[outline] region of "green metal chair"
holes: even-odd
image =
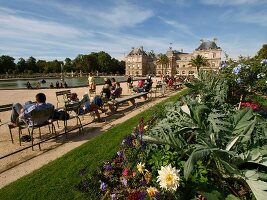
[[[68,120],[75,119],[77,120],[76,126],[77,125],[79,129],[79,131],[80,133],[82,129],[83,131],[83,128],[80,117],[79,116],[79,111],[81,107],[81,103],[79,102],[75,103],[69,103],[65,104],[64,111],[70,114],[70,115],[69,119],[64,119],[64,131],[66,135],[67,138],[67,132],[68,132],[67,130]]]
[[[32,150],[35,150],[33,149],[34,141],[33,143],[34,138],[33,135],[34,129],[39,129],[39,136],[40,140],[42,140],[41,135],[41,127],[48,126],[49,128],[49,132],[51,133],[55,133],[55,136],[57,136],[56,130],[52,120],[51,119],[53,115],[54,111],[54,107],[47,109],[36,109],[31,112],[31,118],[33,122],[33,124],[32,126],[28,126],[28,131],[29,129],[32,143]],[[44,123],[36,125],[36,121],[37,122],[40,120],[44,120],[42,119],[47,119]],[[40,142],[39,144],[38,142],[39,148],[41,150]],[[20,132],[19,135],[21,134]]]

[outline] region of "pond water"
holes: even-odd
[[[33,88],[36,87],[37,83],[39,82],[41,86],[41,88],[48,88],[51,82],[55,86],[57,81],[61,82],[60,78],[47,78],[43,79],[47,82],[43,83],[42,82],[43,78],[38,78],[40,79],[16,79],[4,80],[0,80],[0,89],[19,89],[24,88],[25,90],[28,80]],[[86,77],[65,77],[65,81],[69,87],[85,86],[88,85],[88,77],[84,76]],[[115,80],[119,82],[126,81],[127,77],[121,76],[117,76],[116,75]],[[99,84],[103,84],[104,82],[104,77],[96,77],[96,83]]]

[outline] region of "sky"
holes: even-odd
[[[71,0],[0,0],[0,55],[8,55],[17,59],[21,57],[26,59],[31,56],[37,59],[52,60],[63,60],[67,57],[73,59],[79,54],[89,54],[93,52],[105,51],[117,59],[122,60],[130,52],[132,47],[143,47],[146,52],[152,50],[156,53],[166,53],[170,46],[175,50],[191,53],[200,45],[200,39],[211,40],[217,38],[217,45],[232,58],[236,58],[240,55],[245,56],[254,56],[267,40],[267,0]]]

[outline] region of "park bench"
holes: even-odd
[[[113,112],[117,111],[117,110],[119,106],[120,105],[126,102],[131,102],[132,105],[135,105],[135,99],[138,98],[142,98],[147,99],[148,93],[149,92],[140,92],[142,93],[137,93],[132,95],[119,98],[117,98],[114,100],[109,101],[108,104],[111,111]]]
[[[66,90],[62,91],[58,91],[56,92],[57,104],[57,109],[59,108],[59,104],[64,104],[69,101],[70,96],[71,94],[71,90]]]

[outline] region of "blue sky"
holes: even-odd
[[[71,0],[0,0],[0,55],[9,55],[16,58],[33,56],[38,59],[52,60],[56,59],[63,60],[67,57],[73,59],[79,54],[87,54],[93,52],[103,51],[120,60],[134,47],[143,46],[146,51],[153,50],[157,53],[165,53],[171,44],[173,49],[191,52],[200,45],[200,39],[213,39],[215,36],[218,40],[217,44],[234,59],[240,55],[253,57],[263,44],[267,42],[267,0]]]

